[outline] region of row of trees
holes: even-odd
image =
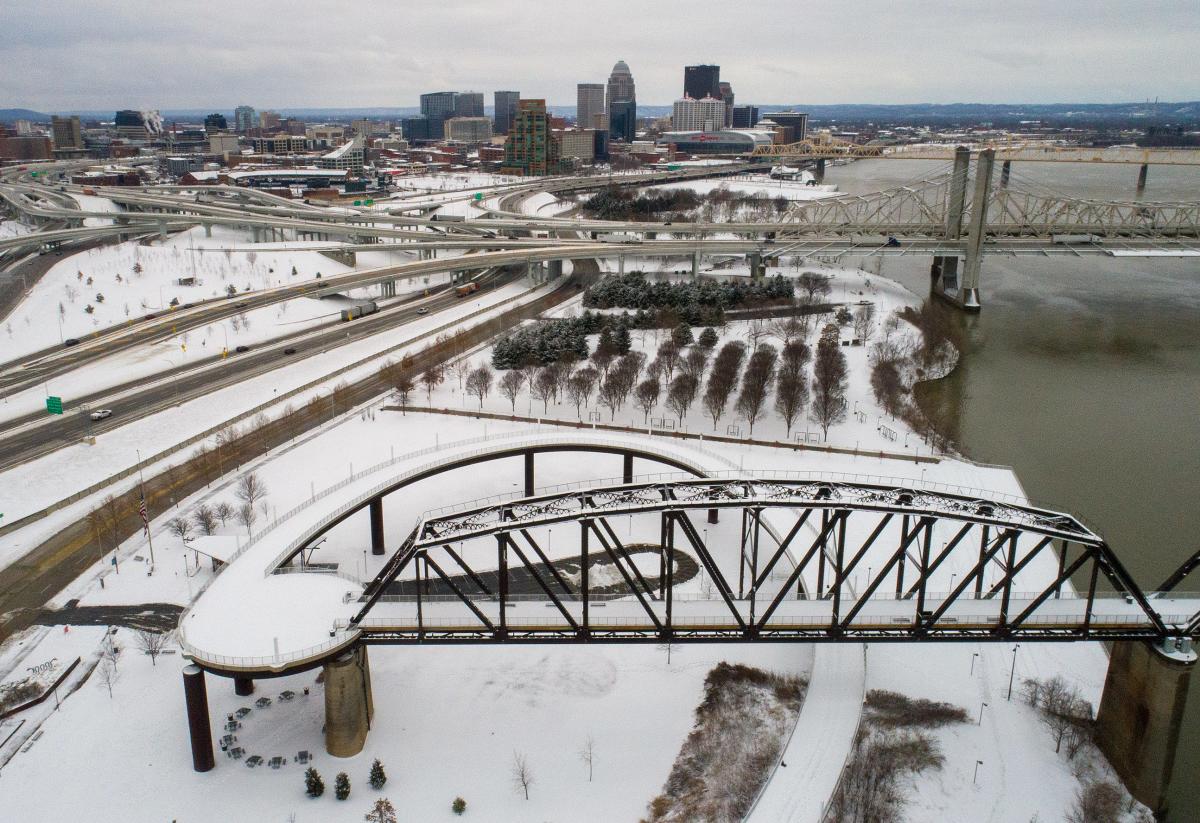
[[[682,216],[682,212],[696,208],[703,201],[697,193],[689,189],[677,189],[645,193],[637,193],[624,188],[613,186],[604,189],[583,202],[583,209],[589,217],[606,220],[653,220],[663,213],[670,213],[674,216]]]
[[[258,517],[258,504],[262,503],[265,511],[265,499],[269,493],[265,483],[254,471],[241,476],[234,491],[239,503],[235,506],[226,501],[221,501],[212,506],[205,503],[198,506],[193,512],[191,518],[177,517],[168,522],[168,529],[185,544],[191,539],[194,529],[209,537],[216,532],[218,520],[222,527],[226,526],[229,519],[234,518],[250,533]]]
[[[791,300],[796,292],[794,280],[779,275],[752,281],[720,281],[709,279],[672,282],[664,280],[650,283],[642,272],[634,272],[624,275],[607,275],[584,292],[584,305],[591,308],[624,308],[645,310],[671,308],[678,310],[690,304],[724,309],[759,305],[772,301]]]

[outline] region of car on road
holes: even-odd
[[[235,353],[244,353],[250,350],[248,346],[244,345],[240,345],[235,348]]]
[[[111,417],[113,413],[112,410],[106,409],[101,409],[93,412],[89,415],[91,420],[96,421],[103,420]]]
[[[65,347],[69,347],[79,345],[80,341],[75,338],[67,338],[63,344]]]
[[[423,315],[428,314],[429,310],[427,307],[418,308],[416,313],[419,315]]]
[[[297,349],[293,347],[289,347],[284,349],[284,355],[291,355],[296,353]]]

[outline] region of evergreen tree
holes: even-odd
[[[369,775],[369,783],[372,788],[378,790],[382,789],[386,782],[387,778],[383,767],[379,759],[375,759],[371,767]]]
[[[708,349],[714,348],[718,341],[718,335],[712,327],[706,327],[699,337],[698,341],[701,346]]]
[[[460,797],[456,797],[452,804],[452,810],[454,814],[460,816],[465,812],[467,804],[465,800]]]
[[[630,332],[626,323],[623,318],[617,325],[614,333],[612,337],[612,341],[618,354],[623,355],[629,352],[632,344]]]
[[[348,776],[345,772],[337,773],[335,781],[335,796],[337,800],[346,800],[350,794],[350,784]]]
[[[686,322],[681,322],[671,331],[672,340],[678,348],[682,348],[694,342],[694,336],[690,327]]]
[[[320,797],[324,793],[325,787],[322,778],[314,767],[309,767],[305,773],[305,787],[306,793],[309,797],[314,798]]]

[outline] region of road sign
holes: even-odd
[[[61,397],[57,396],[48,396],[46,399],[46,408],[49,413],[61,415],[63,414],[63,402]]]
[[[483,194],[479,192],[478,192],[474,194],[474,199],[477,201],[481,201],[483,198]]]
[[[364,201],[364,202],[366,206],[373,206],[374,201],[372,200],[374,199],[368,199]]]
[[[362,205],[362,201],[360,200],[356,200],[352,202],[354,206],[360,206]]]

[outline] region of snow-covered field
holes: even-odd
[[[0,220],[0,238],[22,236],[32,232],[33,228],[15,220]]]
[[[836,185],[810,184],[806,181],[813,179],[811,173],[805,172],[800,180],[777,180],[765,175],[742,175],[729,177],[661,184],[647,188],[647,190],[664,190],[687,189],[702,195],[707,195],[720,190],[740,195],[762,195],[773,198],[778,197],[796,201],[818,199],[838,194]]]

